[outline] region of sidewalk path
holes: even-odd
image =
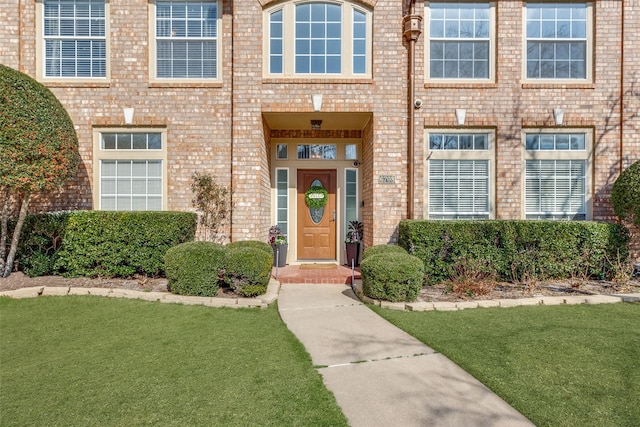
[[[384,320],[362,304],[347,285],[325,284],[282,284],[278,301],[281,318],[309,352],[328,389],[332,391],[352,427],[399,426],[504,426],[513,427],[534,425],[487,388],[448,359]]]

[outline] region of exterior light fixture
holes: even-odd
[[[125,124],[128,125],[132,125],[133,123],[134,108],[125,108],[127,107],[123,108]]]
[[[323,95],[321,94],[313,94],[312,96],[313,108],[314,112],[320,112],[322,107],[322,103]]]
[[[322,120],[313,120],[313,119],[310,121],[311,125],[311,129],[314,130],[320,130],[321,128]]]
[[[461,126],[465,124],[466,114],[466,109],[456,109],[455,111],[457,122],[458,125]]]
[[[564,114],[564,109],[563,109],[558,108],[553,110],[553,115],[555,120],[555,124],[559,126],[563,124]]]

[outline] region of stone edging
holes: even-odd
[[[365,303],[372,304],[383,308],[399,310],[414,311],[455,311],[473,308],[507,307],[549,305],[566,305],[589,304],[613,303],[628,302],[640,302],[640,293],[626,294],[602,295],[566,296],[546,296],[527,298],[486,300],[451,302],[392,302],[380,300],[376,300],[368,297],[362,292],[361,281],[357,280],[354,287],[354,291],[359,299]]]
[[[41,296],[91,295],[117,298],[138,299],[149,301],[157,301],[163,303],[175,303],[189,305],[201,305],[213,307],[248,308],[265,308],[277,299],[281,282],[270,279],[266,294],[253,298],[226,298],[187,296],[177,295],[165,292],[150,292],[111,288],[87,288],[67,286],[63,287],[54,287],[40,286],[0,292],[0,297],[4,296],[17,299],[28,298],[35,298]]]

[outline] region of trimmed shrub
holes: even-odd
[[[204,296],[216,296],[219,288],[220,274],[224,267],[226,249],[223,245],[211,242],[196,241],[179,244],[167,250],[165,257],[165,266],[170,292],[181,295]]]
[[[57,258],[57,253],[61,246],[69,215],[69,212],[56,212],[52,213],[31,214],[27,216],[23,225],[20,242],[18,248],[16,259],[16,266],[26,274],[31,277],[50,275],[54,273],[53,268]]]
[[[224,277],[225,283],[241,296],[251,297],[260,295],[265,293],[271,276],[273,257],[270,247],[270,253],[254,247],[241,247],[231,248],[227,247],[225,261],[225,272]]]
[[[196,224],[196,214],[184,212],[127,212],[105,211],[79,211],[69,213],[61,248],[58,252],[54,268],[55,272],[68,277],[130,277],[137,274],[155,277],[164,275],[164,257],[169,248],[194,239]]]
[[[419,258],[408,254],[397,252],[370,255],[361,262],[361,270],[363,293],[371,298],[395,302],[416,300],[422,287],[424,276],[424,264]]]
[[[623,171],[616,180],[611,191],[611,202],[615,213],[620,219],[634,223],[638,227],[640,227],[640,160],[636,162]]]
[[[78,150],[78,139],[73,122],[63,106],[51,90],[31,77],[19,71],[0,64],[0,188],[3,207],[0,211],[0,277],[7,277],[13,268],[19,240],[29,207],[30,200],[37,194],[45,197],[62,188],[65,181],[76,176],[80,157]],[[7,235],[10,212],[18,212],[17,219],[13,225],[12,236]],[[42,252],[37,258],[46,258]]]
[[[615,269],[611,262],[628,257],[628,231],[618,224],[578,221],[416,221],[404,220],[399,225],[399,244],[424,262],[427,284],[434,284],[457,277],[469,262],[473,263],[473,274],[505,281],[521,281],[584,277],[604,278],[610,276]]]
[[[366,248],[363,252],[362,258],[363,260],[370,256],[380,254],[397,253],[401,253],[408,254],[407,250],[399,246],[387,244],[388,245],[377,245]]]
[[[230,243],[226,246],[231,250],[241,248],[253,248],[257,249],[262,250],[268,254],[272,255],[273,251],[272,247],[267,243],[262,241],[252,240],[247,240],[243,241],[238,241]]]

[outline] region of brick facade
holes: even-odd
[[[424,129],[439,128],[456,129],[455,108],[466,108],[467,116],[463,129],[485,128],[495,132],[495,219],[523,218],[523,174],[522,129],[554,127],[553,108],[565,109],[564,128],[590,129],[593,133],[592,192],[593,220],[613,220],[608,191],[622,169],[640,158],[640,95],[640,56],[636,53],[640,40],[640,8],[635,0],[604,0],[594,2],[593,81],[577,84],[532,84],[523,82],[523,0],[496,1],[496,70],[494,83],[438,84],[425,80],[425,34],[420,35],[415,46],[415,97],[424,100],[424,106],[416,111],[409,97],[409,46],[402,33],[403,17],[410,12],[411,1],[385,0],[354,0],[354,4],[371,11],[373,34],[371,78],[266,78],[263,68],[263,10],[286,2],[273,0],[221,0],[219,71],[221,79],[214,83],[159,83],[150,79],[149,1],[143,0],[109,0],[109,76],[104,84],[46,82],[68,110],[78,133],[82,163],[78,176],[62,193],[43,199],[38,209],[94,209],[94,130],[124,125],[122,107],[135,107],[133,129],[166,128],[167,166],[167,205],[170,210],[191,210],[190,176],[196,172],[213,173],[221,184],[232,186],[235,195],[231,232],[232,240],[265,239],[273,218],[273,177],[272,138],[282,137],[282,129],[272,128],[263,115],[271,112],[282,116],[312,113],[311,94],[324,94],[321,115],[367,113],[372,117],[361,129],[345,128],[346,135],[357,130],[361,136],[359,176],[360,216],[366,227],[366,246],[395,241],[398,221],[407,217],[408,151],[409,114],[414,114],[414,218],[425,218],[425,150]],[[36,78],[37,17],[35,0],[0,0],[0,61]],[[395,177],[395,183],[379,183],[381,175]],[[423,2],[416,2],[415,13],[424,16]],[[624,100],[624,110],[621,116],[621,94]]]

